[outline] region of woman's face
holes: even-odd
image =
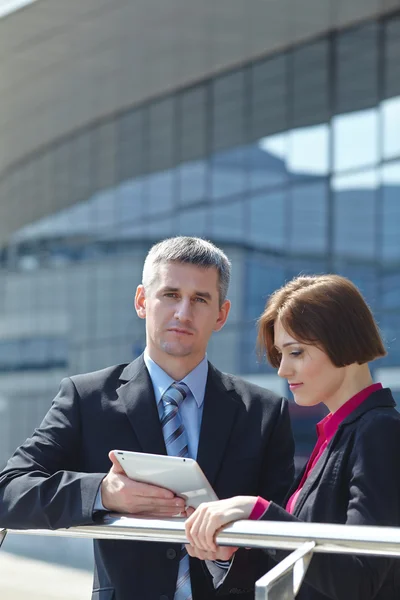
[[[279,320],[274,323],[275,345],[281,356],[281,360],[278,375],[287,380],[295,401],[298,405],[307,406],[313,406],[323,402],[332,411],[335,399],[340,394],[340,390],[343,385],[345,376],[345,368],[336,367],[325,352],[314,345],[306,344],[297,340],[286,331]]]

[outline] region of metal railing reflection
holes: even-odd
[[[222,545],[255,548],[268,548],[290,550],[295,550],[259,580],[256,584],[256,600],[276,600],[283,598],[290,600],[296,597],[314,552],[363,554],[400,557],[400,528],[353,526],[329,524],[255,521],[239,521],[228,526],[217,535],[217,542]],[[110,539],[182,543],[187,542],[186,538],[183,519],[168,519],[162,520],[110,514],[97,524],[56,530],[0,530],[0,547],[7,533],[101,539]]]

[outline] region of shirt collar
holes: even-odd
[[[382,388],[382,384],[376,383],[365,388],[353,396],[334,413],[330,413],[317,424],[317,429],[318,437],[322,436],[329,442],[336,432],[341,422],[349,416],[357,407],[361,405],[364,400],[374,392]]]
[[[203,405],[206,385],[208,372],[208,363],[206,355],[201,362],[181,381],[187,385],[196,401],[198,408]],[[144,353],[144,361],[148,370],[153,386],[157,404],[159,403],[164,393],[174,381],[160,366],[151,359],[146,349]]]

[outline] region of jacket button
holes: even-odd
[[[172,548],[171,548],[167,550],[166,554],[167,558],[171,560],[175,559],[177,554],[175,550]],[[160,598],[160,600],[165,600],[162,598]]]

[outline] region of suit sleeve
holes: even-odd
[[[81,473],[81,444],[80,399],[72,380],[67,378],[61,382],[60,389],[41,425],[25,443],[17,449],[0,475],[0,527],[19,529],[38,528],[54,529],[93,523],[93,508],[98,490],[105,473]]]
[[[400,523],[400,479],[398,471],[398,458],[400,454],[400,422],[388,416],[380,415],[373,421],[369,421],[357,436],[349,460],[349,480],[348,491],[349,497],[346,524],[355,525],[369,525],[398,527]],[[362,556],[318,553],[313,556],[304,581],[333,600],[353,600],[357,598],[372,600],[385,581],[389,570],[397,559],[386,557]],[[263,520],[284,521],[300,521],[273,502],[263,516]],[[274,560],[282,560],[289,553],[277,550]],[[348,493],[345,488],[340,493]]]
[[[260,479],[258,489],[258,495],[281,503],[286,495],[294,477],[294,443],[287,400],[283,398],[275,407],[275,413],[268,418],[272,420],[271,431],[264,450],[264,458],[260,473]],[[254,583],[275,565],[268,556],[260,550],[247,550],[240,547],[235,556],[233,564],[218,590],[218,596],[231,593],[238,594],[238,599],[241,593],[254,595]]]

